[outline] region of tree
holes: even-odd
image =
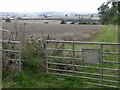
[[[98,9],[100,16],[100,20],[102,24],[111,24],[109,23],[113,24],[117,24],[118,22],[118,12],[117,14],[118,8],[118,2],[106,2],[108,3],[103,3]],[[111,6],[112,7],[109,6],[110,4]]]

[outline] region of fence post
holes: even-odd
[[[101,84],[101,88],[103,85],[103,43],[101,43],[100,46],[100,76]]]
[[[18,49],[19,47],[19,60],[18,58],[19,62],[19,72],[21,72],[22,68],[21,55],[21,43],[17,44],[19,45]]]
[[[73,71],[73,77],[74,75],[74,60],[75,56],[74,49],[74,42],[72,42],[72,59]]]
[[[120,88],[120,65],[119,63],[118,66],[118,88]],[[118,62],[120,63],[120,43],[119,41],[118,48]]]
[[[46,48],[48,48],[47,44],[47,40],[45,40],[45,48],[46,60],[46,71],[48,74],[48,49]]]

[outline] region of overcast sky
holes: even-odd
[[[98,11],[97,9],[102,3],[108,1],[106,0],[0,0],[0,12],[37,12],[44,11],[42,12],[47,11],[52,11],[65,12],[63,11],[68,12],[82,12],[97,13]]]

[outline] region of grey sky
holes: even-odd
[[[0,0],[0,13],[1,11],[4,12],[32,12],[47,11],[52,11],[65,12],[63,11],[68,12],[85,12],[96,13],[98,12],[97,9],[102,3],[108,1],[106,0]]]

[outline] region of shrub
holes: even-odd
[[[46,24],[48,24],[48,22],[43,22]]]
[[[7,22],[11,22],[10,18],[6,18],[5,21]]]
[[[24,60],[23,64],[23,68],[24,67],[34,72],[44,71],[45,69],[45,51],[43,42],[42,42],[39,40],[37,40],[32,37],[30,38],[29,39],[27,43],[26,41],[26,45],[24,50],[23,51],[23,55],[22,55]]]
[[[72,20],[71,24],[75,24],[74,20],[73,22]]]
[[[91,24],[96,25],[96,23],[94,22]]]
[[[68,24],[64,21],[66,20],[61,20],[61,23],[59,24]]]
[[[85,22],[80,22],[77,24],[88,24]]]
[[[118,16],[116,16],[112,18],[112,24],[117,24],[118,22]]]
[[[92,22],[88,24],[95,25],[97,24],[95,22]]]

